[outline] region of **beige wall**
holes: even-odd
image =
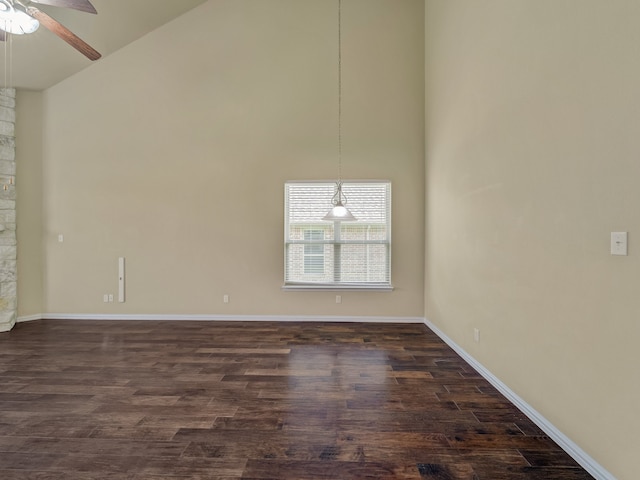
[[[26,317],[43,313],[43,304],[44,292],[43,287],[42,208],[43,204],[42,185],[42,92],[18,91],[16,99],[16,164],[17,216],[18,266],[18,316]]]
[[[426,316],[454,340],[620,480],[634,480],[638,475],[640,380],[638,372],[640,331],[640,234],[638,210],[640,203],[640,132],[640,56],[639,3],[634,1],[500,0],[426,0],[426,131],[427,159]],[[629,257],[609,256],[611,231],[629,231]],[[481,342],[474,343],[473,328],[480,328]]]
[[[635,432],[639,426],[640,383],[634,365],[639,337],[638,262],[634,240],[635,205],[640,204],[637,119],[640,77],[639,36],[634,20],[640,13],[635,1],[564,0],[426,0],[427,116],[427,246],[423,249],[423,0],[349,0],[344,7],[344,176],[348,178],[389,178],[394,185],[394,293],[347,293],[341,306],[334,305],[334,293],[282,293],[282,184],[289,179],[335,178],[335,11],[331,1],[214,0],[42,94],[20,91],[17,111],[19,286],[19,316],[41,313],[289,314],[422,316],[424,274],[425,315],[619,479],[636,478],[631,455],[640,449]],[[128,257],[128,302],[103,305],[102,293],[116,293],[117,256]],[[629,230],[631,243],[629,257],[608,256],[610,231]],[[481,342],[473,342],[473,328],[481,329]],[[222,304],[224,293],[231,295],[231,304]]]
[[[285,180],[330,179],[337,177],[337,2],[288,0],[212,0],[71,78],[44,92],[43,114],[44,268],[43,311],[47,313],[134,314],[344,315],[423,317],[424,147],[423,0],[352,0],[344,3],[343,20],[343,177],[360,179],[391,179],[393,186],[393,293],[344,293],[342,305],[335,304],[335,292],[283,292],[283,190]],[[104,293],[117,294],[117,257],[127,259],[127,303],[103,304]],[[230,295],[230,304],[222,304],[223,294]]]

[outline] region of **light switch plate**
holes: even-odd
[[[625,256],[628,254],[627,237],[627,232],[611,232],[611,255],[620,255]]]

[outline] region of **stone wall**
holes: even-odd
[[[0,88],[0,331],[8,331],[15,325],[17,314],[17,263],[16,220],[16,202],[15,179],[16,166],[15,159],[15,89],[9,88]]]

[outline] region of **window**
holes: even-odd
[[[329,222],[321,220],[332,207],[331,201],[337,187],[333,182],[286,182],[285,190],[285,288],[331,288],[390,289],[391,255],[391,184],[385,181],[363,181],[359,182],[343,182],[343,191],[348,201],[347,206],[358,220],[354,222]]]
[[[310,229],[308,230],[304,230],[304,238],[305,242],[310,242],[304,244],[304,274],[307,275],[317,274],[324,275],[324,246],[322,242],[324,241],[324,229]]]

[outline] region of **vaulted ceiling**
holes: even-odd
[[[207,0],[91,0],[99,14],[93,15],[73,10],[39,5],[40,9],[60,22],[101,53],[103,58],[206,1]],[[11,42],[0,43],[0,86],[8,84],[17,88],[36,90],[42,90],[52,86],[66,78],[91,65],[91,61],[45,28],[41,26],[34,34],[20,36],[14,35]]]

